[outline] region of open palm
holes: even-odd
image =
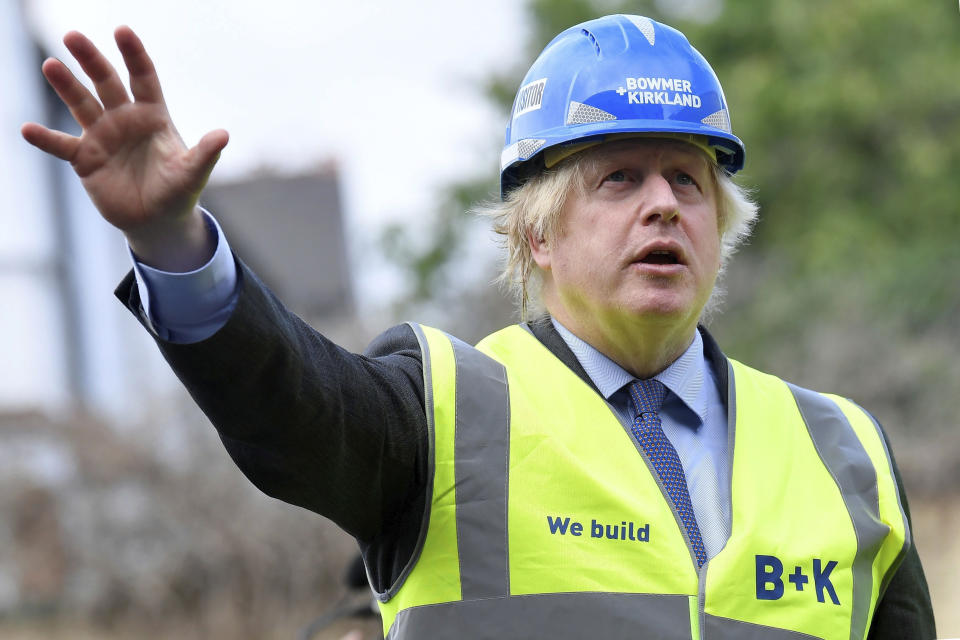
[[[212,131],[203,137],[195,147],[187,149],[175,128],[166,107],[156,71],[139,38],[126,26],[115,31],[115,38],[129,72],[132,101],[116,71],[89,39],[75,31],[64,36],[64,43],[93,83],[99,100],[77,80],[65,65],[56,59],[45,60],[42,69],[44,75],[82,128],[81,136],[74,136],[33,123],[24,124],[21,131],[27,141],[44,151],[71,163],[94,204],[106,220],[132,237],[172,235],[193,212],[200,193],[229,136],[222,130]]]

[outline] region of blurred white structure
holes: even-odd
[[[0,374],[0,612],[47,615],[61,609],[91,610],[111,600],[111,589],[138,570],[139,556],[129,561],[110,550],[123,545],[105,542],[117,535],[138,550],[149,531],[164,560],[189,547],[156,523],[153,508],[179,479],[198,472],[206,485],[214,455],[242,494],[250,493],[169,369],[147,333],[112,293],[131,263],[122,235],[100,218],[68,163],[45,156],[22,139],[18,129],[27,120],[77,134],[78,126],[39,72],[45,53],[17,0],[0,2],[0,82],[5,100],[0,101]],[[204,197],[215,209],[235,248],[292,307],[345,345],[364,345],[355,313],[336,164],[299,176],[261,175],[211,187]],[[113,558],[113,570],[104,569],[105,558]]]
[[[112,289],[130,266],[122,236],[99,217],[68,164],[48,157],[24,142],[19,133],[21,123],[32,120],[75,133],[78,127],[42,78],[39,67],[45,56],[26,22],[19,1],[0,3],[0,84],[9,98],[0,102],[0,229],[0,401],[0,411],[64,412],[79,406],[119,423],[138,421],[149,408],[148,398],[173,391],[176,381],[167,371],[150,340],[112,295]]]

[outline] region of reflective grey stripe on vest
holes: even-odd
[[[394,597],[403,585],[418,561],[426,538],[431,510],[430,498],[433,494],[433,485],[435,469],[435,436],[434,413],[432,409],[434,401],[433,394],[432,365],[431,354],[428,340],[421,325],[411,322],[406,323],[416,335],[421,351],[421,359],[424,381],[424,405],[426,409],[427,432],[427,466],[425,494],[427,498],[427,502],[423,512],[417,540],[413,553],[396,580],[385,592],[374,591],[375,597],[381,602],[387,602]],[[368,581],[371,585],[375,584],[368,566],[366,570]]]
[[[866,636],[873,582],[872,571],[873,563],[890,528],[879,519],[879,498],[876,471],[870,458],[846,417],[836,403],[818,393],[788,384],[794,396],[817,452],[837,484],[852,521],[857,543],[857,551],[852,565],[853,597],[850,636],[851,640],[860,640]]]
[[[688,596],[672,595],[598,593],[562,593],[518,596],[413,607],[399,613],[387,636],[387,640],[402,638],[440,640],[469,638],[473,640],[529,640],[539,638],[558,640],[592,638],[642,638],[646,640],[689,640],[691,636]],[[780,636],[767,636],[778,640]]]
[[[888,569],[885,576],[883,576],[879,591],[879,598],[882,598],[893,576],[905,557],[912,544],[912,536],[909,523],[901,502],[900,487],[897,487],[897,503],[901,519],[904,535],[904,542],[898,555]],[[891,478],[897,478],[893,466],[893,459],[888,449],[886,439],[879,424],[872,415],[861,409],[868,416],[875,429],[878,438],[883,446],[883,450],[888,463],[888,468]]]
[[[820,640],[818,637],[803,633],[719,617],[705,614],[702,632],[703,640]]]
[[[509,434],[509,398],[504,365],[455,338],[450,338],[453,347],[456,369],[455,479],[457,536],[462,595],[465,600],[502,597],[510,594],[507,525]]]

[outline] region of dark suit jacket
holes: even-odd
[[[328,517],[357,539],[376,590],[384,591],[400,574],[414,552],[426,499],[427,439],[421,355],[415,335],[407,325],[394,326],[374,340],[363,355],[349,354],[290,313],[244,265],[238,261],[240,294],[236,308],[226,325],[207,340],[186,346],[157,339],[160,350],[201,409],[211,419],[232,459],[255,485],[269,495]],[[915,548],[911,547],[881,602],[869,635],[870,640],[935,637],[932,609],[923,571]],[[596,387],[548,319],[530,323],[534,335],[592,388]],[[717,376],[722,398],[727,394],[727,360],[713,339],[704,331],[705,353]],[[128,274],[115,293],[149,330],[132,274]],[[906,499],[901,487],[901,499],[906,510]]]

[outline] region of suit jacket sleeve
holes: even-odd
[[[381,571],[386,582],[412,545],[405,540],[416,537],[424,504],[427,441],[421,357],[415,333],[405,324],[383,333],[363,355],[350,353],[332,343],[286,309],[243,263],[238,262],[238,304],[227,324],[207,340],[187,345],[165,342],[154,335],[162,353],[195,401],[213,423],[233,460],[255,485],[269,495],[326,516],[360,541],[374,575]],[[143,317],[136,285],[129,273],[115,293],[149,329],[149,320]]]

